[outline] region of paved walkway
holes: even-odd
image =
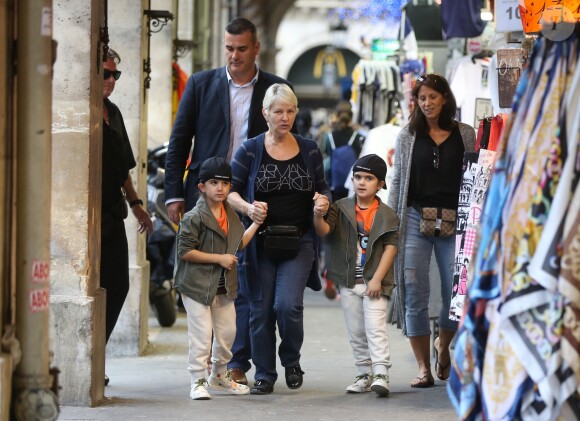
[[[442,420],[457,420],[447,396],[445,383],[436,379],[435,387],[428,389],[411,388],[408,383],[416,374],[416,364],[408,341],[395,327],[389,326],[391,353],[393,365],[390,371],[390,397],[380,397],[372,392],[364,394],[345,394],[345,387],[353,381],[357,373],[352,360],[352,354],[347,340],[342,311],[338,302],[327,300],[323,294],[307,290],[305,298],[305,341],[303,346],[301,365],[305,372],[303,388],[292,391],[285,386],[283,367],[279,367],[279,379],[272,394],[264,396],[237,396],[214,394],[210,401],[192,401],[189,397],[189,374],[187,370],[187,330],[185,317],[182,313],[172,328],[159,328],[154,318],[150,319],[150,347],[146,355],[135,358],[116,358],[107,360],[107,372],[112,382],[105,390],[106,400],[96,408],[63,407],[59,420],[157,420],[161,421],[186,420],[215,420],[234,419],[264,421],[271,420],[289,421],[316,420],[362,420],[383,419],[391,421]],[[251,370],[249,378],[254,378]]]

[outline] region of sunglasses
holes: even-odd
[[[117,70],[116,71],[112,71],[105,69],[103,74],[104,80],[108,80],[112,75],[116,81],[117,80],[120,78],[122,72]]]
[[[439,169],[439,164],[440,160],[439,151],[438,147],[434,147],[433,145],[432,149],[433,153],[433,159],[432,164],[433,162],[433,168],[438,169]]]
[[[421,83],[426,81],[428,80],[432,81],[436,83],[442,81],[443,79],[442,77],[436,74],[426,74],[419,76],[416,80],[416,81]]]

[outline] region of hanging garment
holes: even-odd
[[[475,150],[478,151],[482,148],[486,149],[489,142],[491,125],[491,118],[486,118],[479,121],[479,126],[477,134],[476,146]]]
[[[447,39],[455,37],[466,38],[470,38],[477,37],[482,34],[487,23],[481,19],[481,12],[483,5],[483,0],[446,0],[441,3],[441,14],[443,37]]]
[[[463,313],[465,292],[461,293],[461,277],[463,274],[463,268],[467,269],[467,261],[470,257],[466,257],[464,250],[466,245],[465,240],[465,233],[468,223],[471,196],[477,171],[478,152],[464,153],[462,180],[460,186],[457,214],[456,227],[456,242],[454,266],[454,275],[450,308],[450,320],[459,321]]]
[[[352,97],[356,104],[352,111],[357,110],[353,120],[366,127],[373,128],[374,126],[384,124],[392,118],[395,110],[394,103],[400,99],[402,90],[399,74],[399,68],[395,63],[390,61],[368,60],[361,59],[357,64],[353,70],[352,75],[354,88]]]
[[[506,124],[509,115],[503,114],[499,114],[491,119],[491,125],[488,143],[486,149],[494,151],[497,150],[498,145],[501,139],[503,133],[503,129]]]
[[[484,59],[476,59],[473,61],[471,57],[467,56],[458,63],[456,68],[450,81],[450,87],[456,99],[458,109],[460,109],[461,121],[472,126],[477,129],[479,124],[479,120],[484,118],[493,116],[488,78],[490,69],[489,62]]]
[[[370,154],[375,154],[384,159],[387,165],[387,172],[385,181],[388,189],[391,184],[393,176],[393,167],[396,139],[401,130],[400,126],[389,123],[376,127],[369,131],[367,136],[363,144],[359,158]],[[352,178],[348,177],[344,185],[349,191],[348,196],[354,195],[354,188]],[[388,190],[380,189],[377,194],[385,204],[388,198]]]
[[[488,190],[495,158],[495,151],[481,149],[477,155],[477,161],[472,163],[469,169],[469,175],[464,175],[460,192],[460,203],[458,209],[458,217],[456,241],[456,253],[454,271],[454,284],[452,290],[449,319],[459,321],[463,315],[467,287],[472,277],[471,262],[477,239],[483,205]],[[461,195],[469,197],[462,204]]]
[[[580,314],[570,300],[576,287],[569,287],[564,295],[560,292],[574,282],[560,263],[559,256],[576,256],[566,241],[578,234],[569,227],[578,222],[577,183],[579,176],[577,148],[578,140],[578,126],[570,134],[574,140],[568,140],[568,112],[565,99],[571,86],[576,86],[571,77],[577,69],[579,46],[576,36],[562,42],[550,42],[541,38],[535,45],[531,60],[517,88],[513,106],[514,113],[508,121],[505,129],[509,135],[502,136],[492,182],[485,205],[472,285],[468,287],[467,308],[458,336],[449,388],[449,393],[461,419],[490,419],[555,420],[558,416],[572,413],[568,401],[579,386],[578,365],[578,341],[571,332],[579,327]],[[574,170],[570,169],[569,162],[574,162]],[[557,289],[554,280],[558,272]],[[568,215],[562,225],[563,214]]]

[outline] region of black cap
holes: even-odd
[[[205,160],[202,164],[200,168],[198,182],[202,183],[207,181],[211,179],[232,181],[231,167],[224,158],[218,157],[213,157]]]
[[[358,159],[355,163],[353,167],[353,174],[359,171],[366,172],[372,174],[377,177],[379,181],[385,182],[386,175],[387,171],[387,167],[385,162],[382,158],[375,154],[370,154],[362,157]],[[386,185],[387,184],[383,185],[383,189],[386,189]]]

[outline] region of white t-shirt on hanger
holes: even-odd
[[[490,61],[482,59],[475,59],[475,64],[470,56],[466,56],[457,66],[450,83],[451,89],[457,101],[457,106],[461,112],[461,121],[472,126],[477,129],[479,125],[479,120],[486,117],[493,117],[493,113],[489,83]]]
[[[393,177],[393,168],[396,139],[402,127],[391,124],[385,124],[374,128],[369,131],[364,143],[359,158],[373,153],[384,159],[387,165],[387,172],[386,179],[387,189],[390,185]],[[348,177],[344,185],[349,191],[348,196],[355,194],[351,177]],[[388,190],[382,189],[377,194],[385,204],[388,197]]]

